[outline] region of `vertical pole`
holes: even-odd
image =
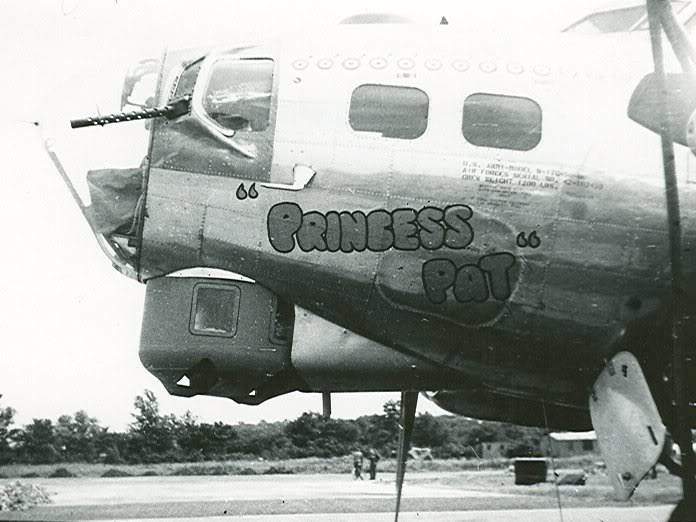
[[[681,252],[681,230],[679,197],[675,166],[673,145],[668,128],[670,119],[669,108],[666,101],[666,87],[662,49],[661,20],[661,10],[671,8],[666,0],[647,0],[650,34],[653,55],[655,76],[658,89],[658,100],[659,106],[656,112],[662,116],[661,127],[661,137],[670,250],[672,294],[672,374],[674,422],[674,436],[681,449],[683,473],[683,501],[689,505],[694,505],[694,494],[696,494],[696,479],[694,473],[695,456],[693,451],[690,424],[688,420],[688,398],[686,360],[686,341],[684,324],[686,309]]]
[[[331,392],[322,392],[322,405],[323,417],[327,419],[331,417],[332,410],[331,397]]]

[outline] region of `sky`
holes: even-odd
[[[162,412],[181,414],[188,410],[205,422],[251,423],[295,418],[305,411],[321,411],[321,397],[317,394],[290,394],[254,407],[238,405],[228,399],[201,397],[187,399],[168,396],[161,384],[140,365],[138,350],[145,286],[116,273],[98,246],[87,225],[42,148],[37,129],[30,122],[39,118],[42,108],[60,104],[59,88],[82,69],[135,53],[147,54],[164,46],[183,47],[199,44],[234,41],[329,26],[349,15],[366,12],[391,12],[406,15],[421,23],[436,24],[444,15],[452,25],[498,33],[502,39],[558,31],[605,1],[514,0],[451,2],[438,0],[381,2],[372,0],[345,2],[311,1],[276,2],[265,0],[242,1],[118,0],[2,0],[0,22],[0,147],[2,162],[0,188],[0,272],[0,405],[17,409],[16,424],[23,425],[35,418],[52,418],[84,410],[114,430],[124,430],[131,420],[134,397],[148,387],[160,398]],[[334,394],[333,415],[346,418],[381,412],[384,401],[399,398],[397,393]],[[420,400],[419,412],[445,413],[427,400]]]

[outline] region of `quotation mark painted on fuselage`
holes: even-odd
[[[236,191],[236,195],[237,199],[242,200],[246,199],[248,197],[251,199],[255,199],[259,196],[254,183],[249,187],[248,192],[245,188],[243,183],[241,183]]]
[[[541,240],[538,236],[536,231],[532,231],[528,237],[525,232],[520,232],[516,237],[516,245],[521,248],[524,248],[528,247],[534,249],[539,247],[541,243]]]

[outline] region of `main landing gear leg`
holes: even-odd
[[[395,514],[395,522],[398,522],[401,500],[402,490],[405,474],[407,458],[412,434],[415,422],[415,416],[418,396],[418,392],[409,391],[405,391],[401,393],[400,414],[400,424],[396,484],[397,494]]]

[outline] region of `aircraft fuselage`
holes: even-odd
[[[434,365],[449,376],[460,376],[462,389],[472,384],[505,395],[544,401],[585,411],[588,389],[606,358],[626,347],[647,361],[659,361],[648,380],[657,388],[668,356],[661,348],[669,335],[669,251],[659,138],[626,117],[627,102],[640,79],[651,71],[648,54],[633,62],[610,40],[588,41],[559,36],[552,44],[495,43],[443,27],[424,30],[410,27],[339,28],[330,36],[212,52],[202,63],[192,94],[193,113],[171,121],[162,119],[153,123],[140,235],[139,276],[143,281],[190,267],[218,268],[249,277],[285,300],[349,331]],[[254,66],[250,84],[266,73],[269,101],[259,103],[260,120],[219,119],[210,107],[229,94],[213,87],[216,72],[228,62],[239,89],[238,71]],[[694,157],[687,148],[678,147],[676,159],[682,200],[684,245],[694,240]],[[206,52],[166,54],[156,98],[161,106],[174,96],[182,69]],[[294,185],[298,166],[315,173],[304,185]],[[693,251],[685,251],[686,276],[693,282]],[[376,389],[358,380],[343,390]]]

